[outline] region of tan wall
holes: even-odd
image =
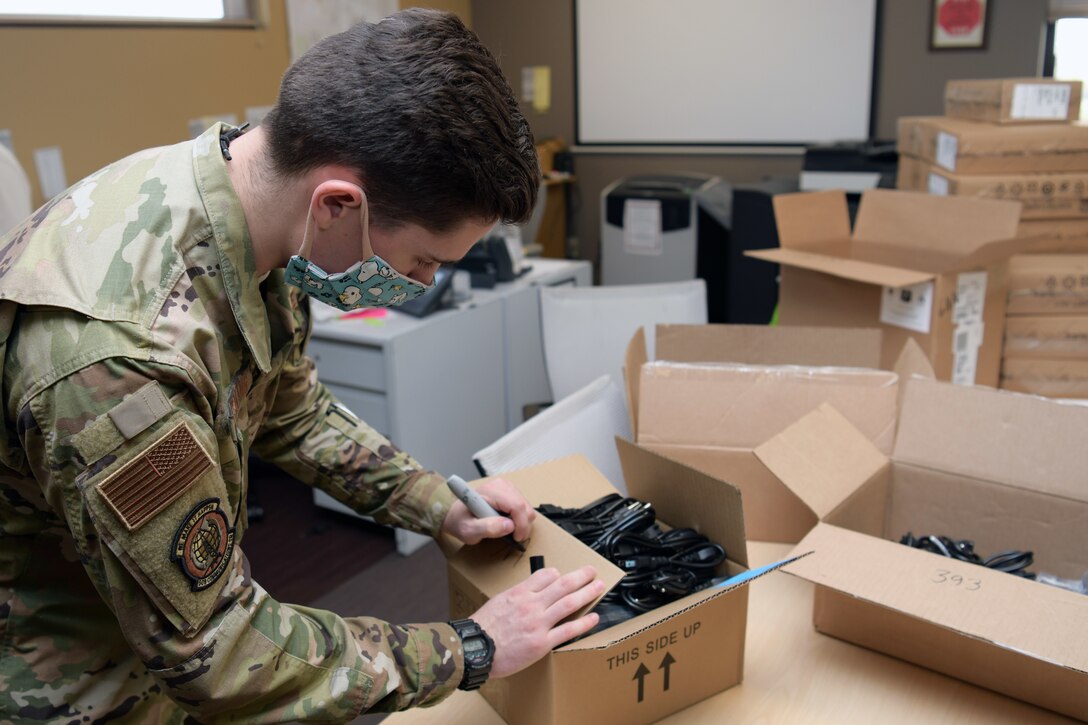
[[[0,43],[5,61],[0,64],[0,129],[10,129],[15,152],[31,180],[35,207],[42,203],[33,154],[36,148],[60,146],[69,184],[107,164],[139,149],[173,143],[189,138],[188,121],[194,118],[229,113],[244,121],[246,107],[271,105],[276,99],[280,79],[290,60],[284,0],[261,0],[262,21],[259,28],[0,26]],[[404,1],[400,6],[433,6],[456,13],[471,27],[471,0],[436,0],[420,2]]]

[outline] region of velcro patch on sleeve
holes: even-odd
[[[155,444],[129,462],[98,485],[99,494],[130,532],[138,529],[176,499],[205,472],[215,464],[198,442],[186,423],[180,423]]]
[[[123,401],[108,411],[108,415],[125,439],[131,439],[168,414],[172,407],[161,387],[157,381],[152,381],[126,397]]]

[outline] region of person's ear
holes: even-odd
[[[316,186],[311,197],[311,210],[318,229],[325,231],[344,219],[349,211],[357,211],[365,203],[362,191],[358,185],[348,181],[332,179],[324,181]],[[357,226],[358,221],[356,216],[352,223]]]

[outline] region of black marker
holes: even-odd
[[[454,494],[469,510],[477,518],[483,518],[501,516],[486,500],[475,491],[459,476],[453,475],[448,478],[447,483],[450,489]],[[525,547],[514,538],[511,533],[503,537],[506,541],[520,551],[525,552]]]

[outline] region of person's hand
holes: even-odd
[[[556,647],[589,631],[599,622],[599,615],[591,612],[577,619],[559,624],[564,619],[602,594],[605,587],[592,566],[586,566],[561,576],[556,568],[542,568],[520,583],[492,598],[471,616],[495,642],[495,650],[490,677],[499,678],[513,674],[534,663]]]
[[[473,488],[497,511],[507,515],[477,519],[460,500],[455,500],[442,524],[442,530],[466,544],[476,544],[484,539],[499,538],[512,533],[515,539],[520,542],[528,538],[537,513],[519,491],[507,480],[500,478],[492,478]]]

